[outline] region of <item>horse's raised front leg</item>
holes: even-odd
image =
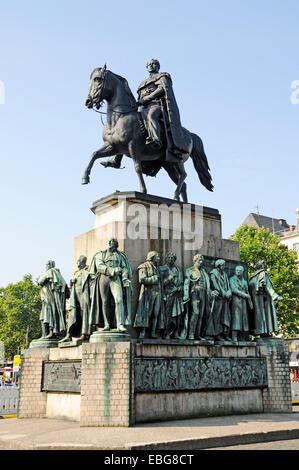
[[[82,184],[88,184],[90,181],[90,173],[94,163],[98,158],[104,158],[108,156],[110,156],[114,153],[113,150],[112,146],[108,145],[104,145],[103,147],[96,151],[91,155],[89,163],[86,168],[83,175],[82,180]]]

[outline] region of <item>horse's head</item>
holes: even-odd
[[[121,105],[130,108],[136,108],[136,101],[130,89],[126,79],[106,69],[106,64],[101,68],[96,68],[92,73],[90,79],[89,93],[85,103],[88,108],[92,108],[95,107],[99,109],[103,100],[106,100],[109,104],[116,94],[120,100]],[[119,106],[119,103],[115,104]]]
[[[87,98],[85,104],[88,108],[93,108],[94,105],[99,110],[102,100],[107,98],[105,91],[106,74],[107,74],[106,64],[101,68],[96,68],[92,73],[90,79],[89,93]]]

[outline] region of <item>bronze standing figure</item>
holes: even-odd
[[[162,283],[160,271],[158,265],[160,259],[158,252],[152,251],[148,253],[146,262],[141,264],[138,268],[138,273],[140,286],[140,290],[136,314],[135,318],[134,327],[140,329],[139,338],[145,338],[147,334],[151,338],[158,338],[158,330],[164,330],[165,326],[164,317],[164,313],[160,307],[163,307],[162,300]]]
[[[91,295],[91,279],[88,275],[87,257],[82,255],[78,258],[77,263],[78,269],[73,276],[70,283],[70,303],[69,314],[66,337],[61,340],[61,342],[66,342],[71,341],[74,337],[83,341],[88,339],[89,333],[89,315]]]
[[[51,260],[46,263],[46,273],[39,278],[37,282],[41,287],[41,292],[42,308],[40,318],[42,329],[42,335],[41,339],[48,339],[46,340],[55,339],[60,334],[64,333],[66,331],[65,318],[65,304],[66,300],[69,296],[69,290],[67,285],[58,268],[55,267],[55,262]]]
[[[126,254],[122,251],[118,250],[118,243],[117,239],[113,238],[108,241],[108,248],[95,254],[91,262],[89,269],[89,275],[95,278],[94,282],[91,305],[89,316],[89,323],[90,333],[94,328],[102,327],[104,331],[110,331],[111,328],[115,328],[120,332],[126,332],[126,325],[131,325],[131,300],[132,286],[131,282],[132,276],[132,268],[129,260]]]
[[[260,336],[266,338],[271,337],[271,333],[276,332],[279,330],[277,318],[274,302],[280,300],[284,299],[275,292],[271,279],[267,271],[267,265],[265,261],[259,261],[256,266],[256,270],[251,277],[249,281],[249,289],[253,304],[253,324],[251,333],[255,336]]]
[[[188,330],[188,339],[195,339],[202,340],[211,338],[206,338],[207,327],[210,319],[210,306],[212,297],[217,294],[211,291],[210,279],[206,271],[203,266],[204,258],[202,254],[196,254],[193,259],[194,265],[186,269],[184,285],[184,301],[186,305],[188,324],[185,325],[185,335]]]
[[[168,339],[172,338],[177,339],[179,336],[179,330],[180,319],[183,312],[183,301],[182,297],[183,287],[183,277],[182,272],[175,263],[176,259],[176,253],[168,252],[165,257],[166,264],[160,268],[163,286],[163,298],[165,317],[165,329],[164,338]]]
[[[225,271],[226,264],[224,259],[219,259],[215,261],[215,268],[210,273],[211,287],[215,292],[215,298],[212,305],[211,320],[207,327],[207,332],[208,336],[212,336],[217,340],[231,341],[230,332],[231,334],[231,319],[230,302],[232,295],[228,277]]]
[[[231,333],[233,341],[247,341],[249,338],[249,309],[252,309],[253,305],[249,294],[248,287],[248,282],[244,278],[244,267],[240,265],[235,267],[235,273],[229,280],[232,293],[231,308],[231,327],[232,333]]]

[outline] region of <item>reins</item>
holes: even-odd
[[[114,109],[111,109],[112,113],[115,113],[120,115],[124,115],[136,110],[136,112],[138,108],[137,104],[135,107],[131,107],[131,109],[127,111],[118,111]],[[96,110],[93,106],[92,110],[100,114],[101,116],[101,121],[103,126],[105,125],[103,121],[102,115],[106,115],[109,113],[105,112]],[[119,106],[129,106],[126,104],[119,104]],[[101,104],[100,107],[102,106]]]
[[[115,109],[111,109],[112,112],[119,114],[127,114],[138,109],[138,108],[137,104],[135,107],[131,107],[131,109],[127,111],[119,111]],[[95,109],[94,110],[94,107],[92,108],[95,112],[106,115],[109,113],[105,112],[99,111]],[[119,106],[128,106],[130,105],[124,104],[119,104]]]
[[[111,108],[110,107],[111,112],[119,115],[123,115],[128,114],[133,111],[137,111],[138,110],[138,106],[137,104],[134,106],[126,104],[121,104],[121,103],[116,106],[130,106],[130,109],[127,111],[119,111],[115,109]],[[106,70],[103,77],[103,82],[101,88],[99,100],[100,102],[100,109],[102,106],[103,100],[101,100],[102,91],[104,87],[104,85],[106,78],[106,72],[107,74]],[[103,123],[102,115],[106,115],[109,113],[101,111],[95,109],[94,106],[92,107],[93,111],[94,111],[100,114],[101,114],[101,120],[103,127],[104,125],[104,121]]]

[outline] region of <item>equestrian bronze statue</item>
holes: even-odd
[[[85,170],[82,180],[82,184],[88,184],[91,170],[95,161],[99,158],[112,157],[110,160],[102,163],[106,167],[120,168],[121,158],[125,155],[133,159],[135,170],[138,176],[140,185],[140,192],[147,193],[143,175],[154,176],[163,168],[167,171],[168,175],[176,185],[174,199],[179,201],[182,196],[183,202],[187,202],[187,189],[185,181],[187,176],[184,165],[190,155],[201,183],[211,192],[213,189],[212,180],[208,163],[201,138],[185,129],[181,125],[179,112],[173,91],[171,76],[167,73],[159,73],[160,65],[156,59],[152,59],[147,65],[149,76],[138,88],[138,102],[134,97],[125,78],[110,71],[105,67],[97,68],[91,73],[89,92],[86,102],[86,106],[91,109],[99,110],[105,100],[107,104],[107,120],[103,130],[103,137],[104,145],[92,154],[88,165]]]

